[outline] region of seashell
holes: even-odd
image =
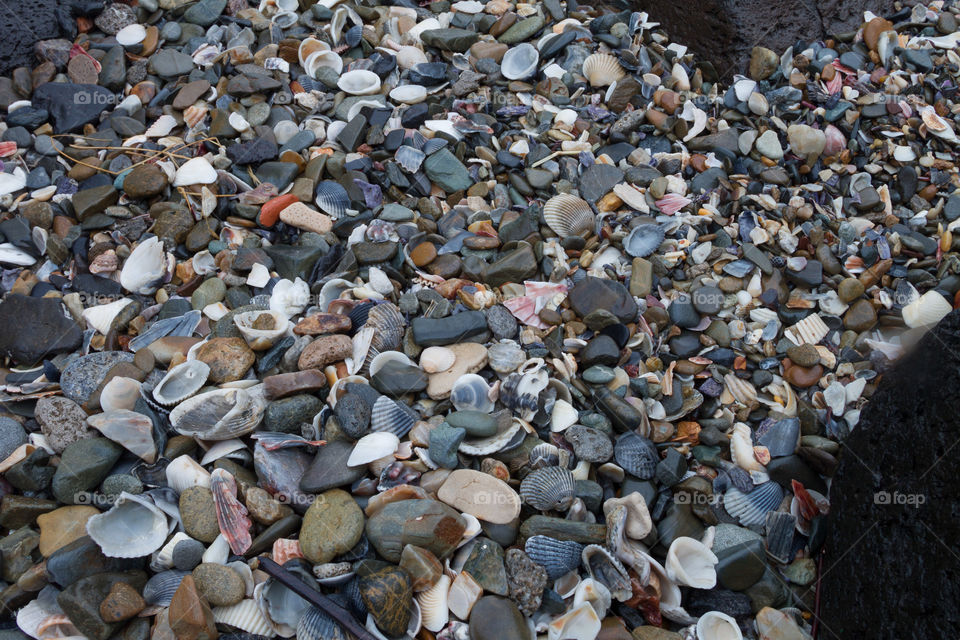
[[[503,374],[508,374],[515,371],[525,362],[527,357],[524,351],[514,342],[507,341],[490,346],[487,351],[489,363],[491,368],[498,373]]]
[[[337,621],[316,607],[310,606],[302,615],[297,623],[296,632],[296,640],[350,640],[353,636],[344,630]],[[275,634],[271,630],[271,633],[261,635],[271,636]]]
[[[557,399],[554,404],[551,414],[550,423],[552,432],[561,432],[577,423],[579,417],[579,413],[571,403],[561,399]]]
[[[285,314],[278,311],[264,310],[258,310],[236,314],[233,319],[239,331],[253,351],[262,351],[268,349],[278,342],[281,338],[288,334],[290,322]]]
[[[203,122],[209,110],[208,105],[201,103],[199,103],[186,108],[183,113],[183,120],[191,128],[196,126]]]
[[[130,254],[126,260],[120,274],[120,284],[128,291],[145,295],[151,295],[162,285],[167,273],[168,257],[159,238],[152,236],[139,244]]]
[[[275,633],[284,637],[294,636],[296,626],[310,607],[308,602],[285,586],[272,578],[257,585],[254,590],[254,599],[262,614],[274,627]],[[315,579],[301,566],[295,565],[287,569],[315,589]]]
[[[363,35],[363,25],[358,24],[348,29],[344,34],[344,40],[349,47],[356,47],[360,42]]]
[[[146,583],[143,590],[142,595],[144,599],[148,604],[162,607],[168,607],[174,594],[185,576],[191,573],[186,571],[169,570],[158,573],[151,577]]]
[[[397,65],[404,70],[410,69],[419,64],[428,62],[426,55],[420,48],[410,45],[406,45],[400,47],[394,54],[397,60]]]
[[[216,515],[221,534],[225,538],[234,554],[241,555],[247,551],[252,544],[250,530],[252,523],[248,516],[247,509],[237,499],[237,488],[235,478],[223,468],[216,468],[211,474],[211,489],[216,509]]]
[[[618,59],[613,55],[601,53],[593,53],[584,60],[582,66],[582,73],[588,80],[593,87],[597,87],[608,86],[622,79],[627,73],[621,66]]]
[[[359,466],[379,460],[391,455],[396,452],[400,444],[398,436],[388,431],[369,433],[358,440],[347,462],[347,466]]]
[[[908,327],[913,328],[928,326],[935,324],[952,311],[952,306],[942,295],[931,289],[903,308],[902,315],[904,322]]]
[[[420,356],[419,365],[422,369],[428,373],[438,373],[446,370],[453,366],[456,358],[455,352],[449,348],[437,346],[433,346],[425,348]]]
[[[350,200],[346,190],[339,183],[330,180],[320,181],[316,188],[315,195],[315,203],[321,210],[336,219],[345,216],[350,204]]]
[[[179,494],[188,488],[196,486],[210,487],[210,473],[204,469],[191,457],[187,455],[182,455],[171,461],[167,466],[165,470],[166,479],[169,487]]]
[[[306,62],[312,54],[331,50],[329,44],[316,38],[311,36],[302,40],[298,48],[298,59],[301,66],[305,66]]]
[[[364,327],[374,328],[375,332],[371,345],[378,352],[382,352],[397,349],[401,344],[405,332],[406,322],[399,308],[391,302],[384,302],[375,305],[369,312]]]
[[[701,616],[697,622],[696,627],[696,631],[698,640],[742,640],[743,636],[736,621],[729,616],[718,611],[709,611]]]
[[[142,43],[146,38],[146,28],[142,25],[134,23],[126,26],[116,33],[115,37],[119,45],[126,47],[131,47]]]
[[[524,549],[528,556],[547,571],[548,576],[551,580],[555,580],[577,568],[582,560],[583,545],[571,540],[560,540],[544,535],[535,535],[527,539]]]
[[[281,11],[271,17],[271,22],[275,24],[282,29],[285,29],[293,26],[299,20],[299,15],[293,11]]]
[[[109,511],[90,517],[86,526],[87,533],[100,547],[105,556],[118,558],[137,558],[149,555],[162,546],[168,534],[167,516],[146,497],[122,492]]]
[[[437,633],[449,622],[448,593],[453,579],[444,573],[433,586],[417,594],[416,598],[420,606],[423,626],[428,630]]]
[[[409,173],[414,173],[418,171],[426,157],[426,153],[421,150],[408,145],[401,145],[397,150],[395,154],[395,159],[400,166]]]
[[[726,404],[732,401],[738,402],[745,406],[750,407],[754,406],[757,402],[757,392],[753,384],[746,380],[740,378],[731,373],[724,376],[724,395],[720,400]],[[729,398],[725,396],[729,395]]]
[[[313,572],[316,577],[319,584],[329,586],[335,586],[349,581],[355,574],[352,563],[346,562],[331,563],[314,565]]]
[[[539,53],[535,47],[528,43],[523,43],[512,47],[504,54],[501,64],[501,74],[506,78],[510,80],[522,80],[528,78],[536,72],[539,59]]]
[[[207,159],[200,157],[196,157],[189,160],[177,169],[173,184],[173,188],[191,185],[202,184],[211,184],[217,181],[217,172]]]
[[[581,554],[581,560],[589,575],[593,579],[607,587],[614,598],[621,602],[628,600],[632,595],[631,581],[626,569],[621,562],[610,553],[605,547],[595,544],[586,545]]]
[[[671,544],[666,557],[665,567],[669,578],[678,584],[700,589],[711,589],[715,587],[717,579],[715,566],[718,562],[716,555],[702,543],[692,538],[686,537],[677,537]]]
[[[134,379],[121,376],[117,376],[110,379],[100,392],[100,406],[103,411],[109,411],[121,409],[133,410],[137,400],[140,396],[141,383]]]
[[[829,332],[829,328],[818,314],[814,313],[804,318],[794,325],[784,331],[784,335],[796,345],[809,344],[817,345]]]
[[[633,228],[629,234],[623,239],[623,248],[630,256],[644,258],[654,253],[664,240],[664,231],[658,224],[640,224]]]
[[[558,466],[566,467],[570,457],[570,453],[550,443],[542,443],[532,448],[528,456],[528,466],[532,469],[539,469],[547,467]]]
[[[756,471],[764,471],[764,466],[755,458],[752,440],[752,433],[750,427],[743,423],[738,423],[734,425],[730,446],[731,459],[737,466],[749,472]]]
[[[583,602],[550,622],[547,628],[547,640],[564,640],[572,638],[596,638],[601,631],[602,623],[597,613],[589,602]]]
[[[540,393],[549,385],[549,377],[542,365],[542,359],[534,359],[529,361],[516,373],[510,374],[502,383],[499,394],[500,401],[507,407],[519,413],[521,418],[528,421],[533,419],[539,408]]]
[[[386,396],[380,396],[374,404],[371,411],[370,425],[373,432],[386,432],[394,434],[399,438],[404,437],[411,429],[419,417],[413,410],[406,405],[397,402]]]
[[[464,440],[457,449],[464,454],[475,456],[482,456],[514,448],[524,441],[526,434],[521,421],[513,418],[507,426],[494,435],[484,438]]]
[[[583,235],[593,231],[595,217],[588,203],[575,195],[562,193],[550,198],[543,206],[543,218],[552,231],[562,238],[575,235]]]
[[[245,599],[238,603],[230,606],[219,606],[212,609],[213,617],[216,623],[224,625],[255,635],[268,637],[274,635],[274,628],[264,616],[253,599]]]
[[[106,304],[94,306],[84,310],[81,315],[90,327],[105,335],[109,332],[112,327],[114,320],[125,307],[133,301],[129,298],[122,298],[113,302]]]
[[[634,432],[627,432],[618,437],[614,447],[614,456],[616,461],[624,470],[638,478],[644,480],[654,477],[656,466],[660,462],[660,457],[652,441]]]
[[[276,282],[270,295],[269,308],[282,313],[288,317],[302,313],[310,298],[310,290],[308,284],[299,278],[292,282],[286,279],[282,279]]]
[[[153,437],[153,421],[144,414],[125,409],[117,409],[98,414],[87,418],[88,424],[99,431],[107,438],[119,444],[151,465],[156,461],[157,453],[157,447]]]
[[[177,405],[171,412],[169,417],[171,425],[179,433],[207,440],[224,440],[244,435],[254,430],[262,419],[266,407],[261,394],[238,388],[224,388],[196,395]]]
[[[413,84],[399,86],[390,91],[389,96],[394,101],[406,104],[415,104],[423,101],[427,95],[427,91],[425,87]]]
[[[590,578],[580,581],[576,587],[573,602],[573,607],[577,607],[584,603],[588,603],[596,612],[598,617],[604,618],[612,603],[612,596],[606,586]]]
[[[385,351],[374,356],[370,360],[368,371],[371,377],[375,375],[385,366],[391,363],[396,363],[401,366],[415,366],[406,354],[399,351],[391,351]],[[365,327],[362,331],[366,331],[375,336],[375,329]]]
[[[632,184],[624,182],[617,185],[613,188],[614,194],[628,206],[633,209],[642,213],[649,213],[649,206],[646,201],[644,193]]]
[[[776,482],[768,481],[756,486],[750,493],[744,493],[735,487],[728,488],[724,495],[724,507],[729,514],[736,519],[744,526],[762,525],[765,521],[767,513],[778,508],[783,498],[783,490]]]
[[[324,67],[333,69],[338,74],[342,73],[343,65],[343,61],[340,55],[334,51],[330,50],[321,50],[310,54],[310,55],[303,64],[305,73],[312,78],[316,79],[319,69]]]
[[[525,477],[521,484],[519,493],[524,502],[536,509],[542,511],[566,511],[570,506],[574,498],[575,484],[573,474],[567,469],[559,467],[547,467],[540,469],[534,470]]]
[[[168,115],[162,115],[143,133],[148,138],[158,138],[166,136],[176,127],[177,123],[176,119],[172,116]]]
[[[199,360],[189,360],[178,365],[169,370],[152,391],[153,398],[161,405],[165,407],[172,407],[198,392],[206,383],[210,370],[207,364]]]
[[[356,69],[342,74],[337,82],[337,86],[342,90],[352,95],[371,95],[377,93],[381,87],[381,80],[374,72],[364,69]]]
[[[450,401],[458,411],[471,410],[486,413],[493,411],[495,405],[491,397],[491,389],[484,378],[476,374],[465,374],[458,379],[451,388]]]

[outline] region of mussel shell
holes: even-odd
[[[656,467],[660,460],[656,447],[652,441],[634,432],[628,432],[623,434],[618,438],[614,447],[614,457],[616,461],[625,471],[642,480],[654,478]]]
[[[566,511],[572,503],[575,492],[575,481],[572,473],[567,469],[559,467],[546,467],[532,471],[527,475],[521,483],[519,493],[522,499],[530,506],[541,511]]]
[[[583,545],[571,540],[560,540],[544,535],[535,535],[527,539],[524,549],[528,556],[535,562],[544,567],[550,579],[554,580],[577,568],[581,561]]]

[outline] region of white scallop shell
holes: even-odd
[[[189,360],[178,365],[169,370],[152,391],[155,400],[160,404],[168,407],[179,403],[198,392],[205,385],[211,368],[205,363],[199,360]]]
[[[122,492],[109,511],[91,517],[87,522],[86,528],[89,536],[96,542],[107,557],[124,558],[135,558],[149,555],[161,547],[166,539],[168,531],[166,515],[146,497]]]
[[[791,327],[785,330],[784,335],[797,345],[808,344],[818,344],[829,332],[829,328],[818,314],[814,313],[804,318]]]
[[[426,629],[435,633],[443,629],[449,620],[448,594],[452,580],[448,575],[443,574],[435,585],[417,594],[416,598],[421,608],[422,624]]]
[[[274,628],[264,616],[253,599],[245,599],[238,603],[230,606],[213,607],[212,611],[214,619],[217,623],[232,627],[254,635],[270,637],[274,635]]]
[[[698,640],[742,640],[743,637],[738,625],[734,619],[727,615],[718,611],[710,611],[701,616],[698,621],[696,627]]]
[[[676,537],[667,552],[665,568],[670,579],[682,585],[690,586],[699,589],[711,589],[715,587],[717,579],[715,566],[718,562],[716,555],[708,548],[700,542],[692,538],[686,537]]]
[[[908,327],[913,328],[935,324],[952,311],[952,306],[944,297],[935,291],[930,290],[903,308],[902,315],[904,322]]]
[[[342,90],[352,95],[371,95],[377,93],[381,87],[381,81],[379,77],[371,71],[364,69],[356,69],[343,74],[338,81],[337,86]]]
[[[588,203],[580,197],[569,194],[562,193],[550,198],[543,206],[543,216],[548,226],[561,238],[569,236],[587,233],[593,230],[595,217]]]
[[[454,365],[456,357],[455,352],[447,347],[432,346],[427,348],[420,354],[419,364],[422,369],[428,373],[436,373],[445,371]]]
[[[159,138],[167,135],[178,125],[176,120],[172,115],[163,114],[142,134],[149,138]]]
[[[615,56],[603,53],[594,53],[589,56],[583,61],[582,70],[583,74],[594,87],[608,86],[624,77],[626,73]]]

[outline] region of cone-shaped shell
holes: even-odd
[[[562,238],[567,236],[587,234],[594,229],[595,216],[589,205],[585,200],[571,194],[559,194],[549,199],[543,206],[543,215],[546,222],[552,231]]]
[[[583,74],[594,87],[608,86],[624,77],[626,73],[615,56],[603,53],[594,53],[584,60],[582,68]]]
[[[92,517],[86,522],[87,533],[100,547],[105,556],[118,558],[134,558],[148,556],[162,546],[168,534],[167,516],[146,497],[122,492],[110,510]]]

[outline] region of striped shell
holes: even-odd
[[[170,407],[183,401],[197,393],[205,384],[211,368],[205,363],[199,360],[189,360],[170,369],[153,390],[153,397],[160,404],[166,407]]]
[[[550,229],[560,237],[564,237],[589,233],[594,229],[594,214],[587,202],[578,196],[561,193],[549,199],[543,206],[543,217]]]
[[[528,474],[521,483],[519,493],[524,502],[536,509],[543,511],[564,511],[568,509],[573,501],[575,489],[575,481],[572,473],[567,469],[559,467],[547,467],[535,470]]]
[[[593,87],[609,86],[624,77],[626,73],[615,56],[609,54],[599,53],[594,53],[583,60],[582,69],[583,74],[588,80]]]
[[[490,398],[491,390],[485,379],[477,374],[465,374],[458,379],[451,389],[450,401],[458,411],[471,410],[488,413],[494,409],[494,403]]]
[[[169,606],[173,596],[185,576],[191,572],[171,570],[161,572],[156,574],[149,579],[144,587],[142,595],[147,604],[163,607]]]
[[[296,640],[349,640],[353,636],[344,631],[338,623],[326,613],[315,607],[311,606],[302,615],[297,623],[296,632]],[[274,636],[273,632],[261,635]]]
[[[380,396],[374,404],[371,413],[370,425],[373,432],[389,432],[400,438],[404,437],[410,430],[418,418],[414,411],[407,406],[397,402],[386,396]]]
[[[315,195],[315,203],[321,210],[336,219],[344,216],[350,204],[349,196],[345,188],[337,182],[329,180],[319,182],[316,188]]]
[[[902,315],[904,322],[908,327],[913,328],[936,324],[952,310],[951,304],[937,292],[933,290],[927,292],[903,308]]]
[[[401,145],[397,150],[395,154],[395,159],[400,166],[406,171],[410,173],[414,173],[419,170],[427,155],[423,151],[408,145]]]
[[[808,344],[818,344],[827,334],[830,330],[819,315],[814,313],[801,320],[790,328],[786,329],[785,336],[797,345]]]
[[[642,480],[646,480],[654,477],[656,467],[660,460],[656,447],[652,441],[634,432],[626,432],[618,438],[614,448],[614,457],[616,461],[624,470]]]
[[[784,496],[783,489],[775,482],[769,481],[756,486],[750,493],[744,493],[734,487],[730,487],[724,494],[724,507],[729,514],[736,519],[744,526],[753,526],[765,523],[767,513],[778,508]]]
[[[375,332],[370,345],[379,353],[385,351],[397,349],[401,344],[405,331],[406,324],[403,314],[396,305],[390,302],[386,302],[376,305],[369,310],[364,327],[374,328]]]
[[[230,606],[219,606],[212,609],[214,620],[218,623],[255,635],[271,637],[276,632],[269,621],[265,618],[254,600],[250,599],[245,599],[238,603]]]
[[[640,224],[632,229],[630,233],[624,238],[623,245],[625,251],[633,257],[647,257],[656,251],[663,241],[665,235],[663,229],[657,224]]]
[[[428,630],[435,633],[443,629],[449,621],[448,594],[452,580],[448,575],[444,574],[439,579],[436,584],[415,596],[420,606],[423,626]]]
[[[724,376],[725,393],[721,396],[723,403],[728,403],[732,400],[740,403],[746,406],[753,406],[757,401],[757,393],[753,384],[746,380],[740,378],[731,373]],[[723,397],[727,395],[731,398]]]
[[[201,102],[193,105],[184,110],[183,115],[184,122],[190,127],[195,127],[201,123],[207,116],[209,108],[206,104]]]
[[[528,556],[547,571],[548,576],[552,581],[577,568],[580,564],[583,545],[571,540],[560,540],[543,535],[536,535],[527,539],[524,549]]]

